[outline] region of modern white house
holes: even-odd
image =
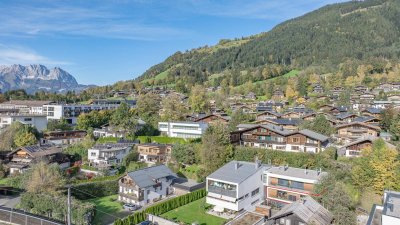
[[[159,122],[158,127],[162,134],[166,135],[169,137],[190,138],[200,138],[204,133],[208,127],[208,123],[200,122]]]
[[[267,167],[258,161],[255,162],[231,161],[220,168],[206,178],[206,185],[207,193],[206,200],[207,204],[214,205],[214,210],[217,211],[222,212],[226,210],[230,210],[235,212],[247,209],[262,201],[264,197],[263,190],[263,183],[262,176],[263,172]]]
[[[173,193],[174,189],[172,185],[174,181],[178,176],[170,170],[167,166],[163,165],[149,167],[131,172],[126,175],[119,180],[119,193],[118,200],[127,203],[131,203],[143,206],[150,203],[156,202],[169,195]]]
[[[88,160],[92,165],[96,167],[107,168],[115,164],[120,164],[125,156],[130,152],[134,144],[130,143],[107,143],[105,144],[98,144],[93,146],[92,148],[88,149]]]
[[[1,115],[0,116],[0,129],[9,126],[14,122],[21,122],[19,123],[30,125],[34,127],[39,131],[43,131],[43,130],[47,129],[47,119],[45,115],[35,114],[5,114]]]
[[[377,224],[386,225],[396,225],[400,224],[400,192],[386,190],[384,191],[383,200],[383,205],[381,206],[374,204],[371,211],[367,224],[368,225],[373,225]]]

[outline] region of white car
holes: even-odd
[[[124,203],[123,208],[130,211],[134,211],[139,209],[141,207],[139,205],[129,204],[125,204]]]

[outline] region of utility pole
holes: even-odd
[[[71,187],[69,184],[68,189],[67,205],[67,225],[72,225],[71,220]]]

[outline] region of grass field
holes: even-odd
[[[6,185],[8,180],[10,179],[8,178],[1,178],[0,181],[0,185]]]
[[[205,198],[203,198],[173,210],[161,215],[163,217],[167,219],[182,222],[187,224],[191,224],[192,222],[196,222],[200,225],[220,225],[224,223],[225,219],[210,215],[206,213],[206,211],[205,207],[210,207],[205,205]]]
[[[276,79],[283,78],[290,78],[296,76],[297,76],[300,71],[298,70],[291,70],[291,71],[281,76],[279,76],[265,80],[257,81],[252,84],[262,84],[266,82],[267,81],[275,81]],[[244,87],[245,84],[241,84],[243,85],[236,86],[235,89],[238,90]]]
[[[123,210],[121,203],[117,201],[118,195],[110,195],[112,196],[100,197],[102,198],[97,198],[86,200],[86,202],[88,202],[92,203],[96,205],[96,213],[95,218],[93,224],[96,225],[104,225],[112,223],[118,218],[122,218],[130,214],[131,214],[131,212]]]
[[[153,78],[146,79],[141,81],[143,83],[149,82],[153,80],[160,80],[164,79],[168,76],[169,70],[169,69],[167,70],[162,72],[158,74]]]

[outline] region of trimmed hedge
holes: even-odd
[[[135,225],[147,219],[147,214],[151,214],[157,216],[165,213],[182,206],[202,198],[206,196],[206,192],[204,188],[196,191],[162,202],[149,207],[144,210],[140,212],[137,212],[123,219],[119,219],[114,222],[114,225]]]
[[[107,196],[117,194],[119,189],[118,179],[110,180],[94,182],[75,185],[71,187],[71,195],[72,195],[78,199],[83,200],[94,198]]]
[[[190,142],[182,138],[173,137],[159,136],[138,136],[137,139],[142,143],[154,142],[162,144],[174,144],[178,143],[183,144]]]

